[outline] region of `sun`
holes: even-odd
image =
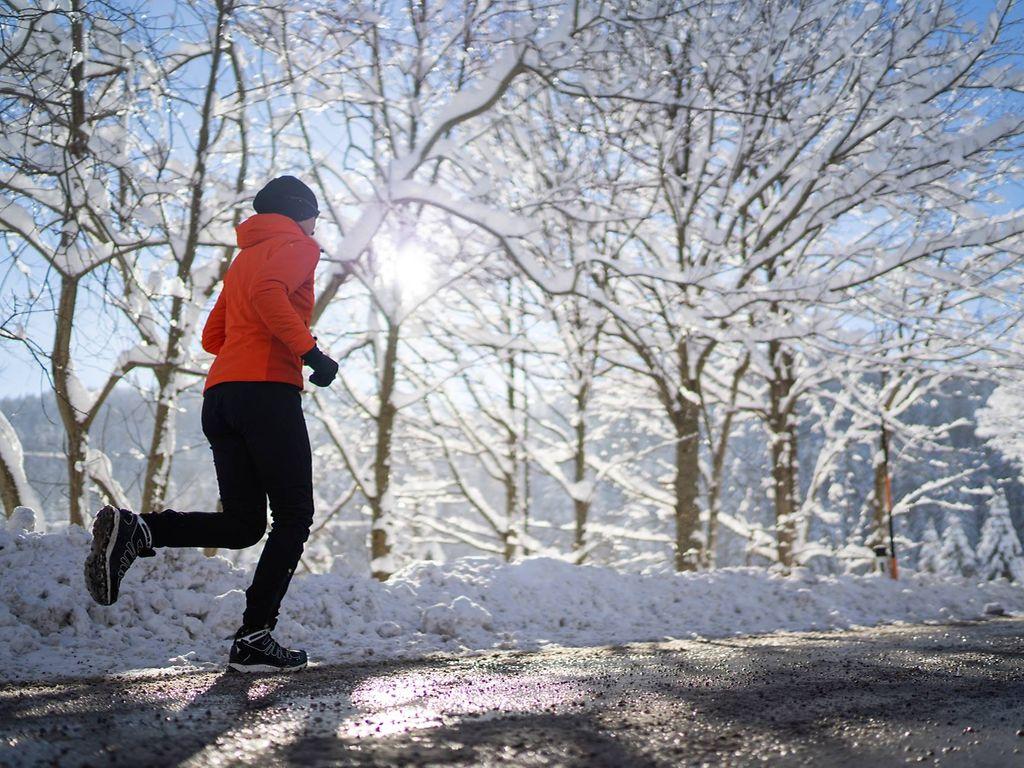
[[[403,303],[417,300],[426,296],[433,289],[435,280],[433,255],[416,240],[408,240],[396,246],[388,242],[383,243],[378,252],[380,275],[384,285],[392,287],[401,294]]]

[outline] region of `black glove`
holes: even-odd
[[[315,345],[314,347],[300,357],[304,363],[312,368],[313,372],[309,378],[310,382],[320,387],[327,387],[332,383],[336,376],[339,368],[338,364]]]

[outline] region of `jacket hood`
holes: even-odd
[[[307,239],[312,240],[302,230],[296,221],[284,215],[272,213],[265,213],[252,215],[236,227],[237,240],[239,248],[246,248],[257,245],[272,239],[284,239],[288,241]]]

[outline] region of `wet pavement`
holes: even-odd
[[[750,765],[879,766],[913,764],[983,767],[1024,766],[1024,619],[1002,619],[953,626],[897,627],[837,633],[811,633],[519,653],[355,666],[326,666],[287,676],[198,673],[65,681],[0,686],[0,765],[171,765],[540,766],[741,766]]]

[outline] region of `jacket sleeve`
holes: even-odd
[[[225,324],[226,312],[226,304],[223,291],[222,291],[209,315],[202,331],[201,344],[204,350],[214,355],[218,354],[226,338]]]
[[[272,251],[266,261],[255,274],[251,287],[250,298],[254,310],[271,333],[283,342],[294,355],[300,356],[315,347],[315,341],[308,328],[291,303],[289,296],[311,277],[319,260],[319,249],[313,241],[289,243]]]

